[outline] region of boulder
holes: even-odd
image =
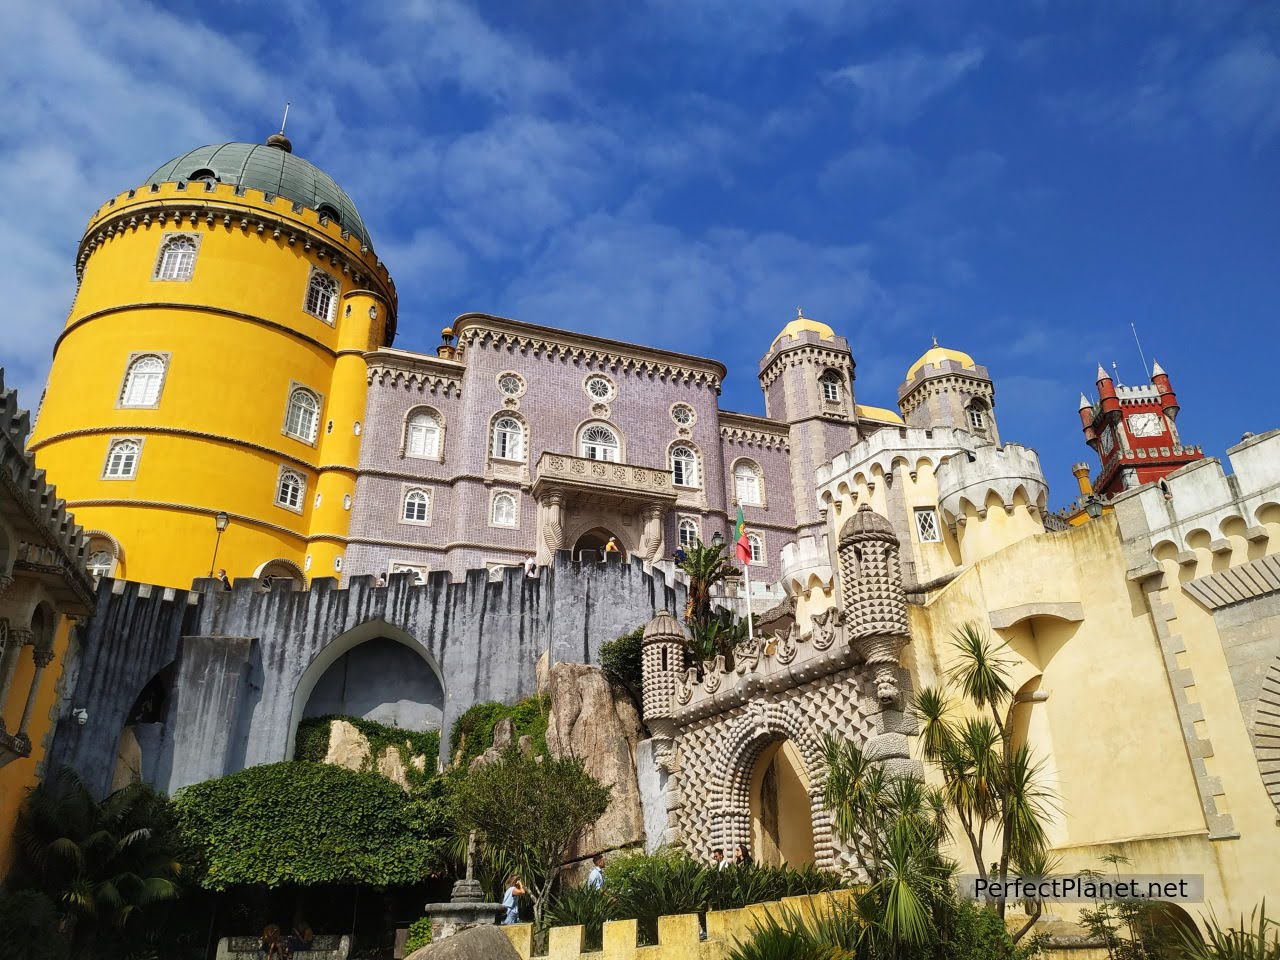
[[[371,749],[368,739],[352,724],[344,720],[335,720],[330,723],[328,748],[324,762],[355,771],[367,770]]]
[[[429,944],[410,954],[406,960],[520,960],[520,956],[505,933],[498,927],[490,925],[469,928],[441,941]]]
[[[611,790],[610,806],[602,818],[577,839],[565,859],[576,860],[601,852],[644,843],[644,821],[635,763],[636,747],[643,733],[640,716],[630,696],[622,688],[614,686],[598,667],[573,663],[555,663],[549,671],[547,684],[551,699],[547,733],[548,752],[555,757],[573,756],[582,760],[586,771]]]
[[[404,790],[408,793],[409,789],[407,770],[400,751],[393,747],[387,746],[377,760],[375,768],[378,773],[400,786]]]

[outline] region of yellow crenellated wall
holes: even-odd
[[[231,185],[188,184],[184,190],[172,183],[123,193],[93,215],[81,246],[82,279],[67,325],[59,340],[31,447],[84,528],[110,535],[120,546],[117,577],[183,588],[218,566],[233,578],[251,576],[270,560],[284,560],[315,576],[333,576],[345,548],[360,440],[357,425],[364,415],[367,373],[363,353],[385,343],[396,301],[391,279],[371,251],[314,212],[250,189],[238,197]],[[143,352],[165,356],[167,367],[159,401],[152,409],[122,408],[118,402],[130,358]],[[175,231],[196,238],[199,243],[192,277],[184,282],[153,279],[161,242]],[[309,388],[321,399],[317,440],[311,444],[284,434],[287,400],[294,385]],[[333,324],[304,311],[311,269],[320,268],[341,283]],[[141,439],[142,447],[135,479],[103,479],[104,462],[112,438]],[[307,482],[300,512],[275,505],[275,491],[282,466],[299,472]],[[214,556],[217,512],[231,517]]]

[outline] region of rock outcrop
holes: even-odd
[[[576,663],[556,663],[547,671],[546,690],[552,698],[546,739],[550,755],[557,757],[571,756],[582,760],[586,771],[611,790],[610,806],[602,818],[578,838],[566,859],[572,861],[606,851],[644,843],[644,820],[635,763],[636,746],[644,734],[639,713],[627,692],[611,684],[600,668]]]
[[[505,933],[495,925],[473,927],[441,941],[427,945],[409,955],[408,960],[520,960],[520,956]]]
[[[408,793],[410,788],[407,763],[420,772],[424,770],[426,758],[417,754],[409,755],[407,747],[403,749],[386,745],[375,758],[369,739],[351,723],[345,720],[337,719],[330,722],[328,746],[324,762],[356,771],[375,771],[395,783]]]

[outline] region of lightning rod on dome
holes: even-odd
[[[281,126],[279,132],[282,136],[284,134],[289,110],[291,102],[286,102],[283,114]]]

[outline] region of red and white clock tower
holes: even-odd
[[[1102,459],[1102,469],[1093,486],[1097,496],[1106,501],[1120,491],[1159,480],[1175,470],[1204,456],[1202,448],[1180,442],[1175,421],[1180,408],[1168,376],[1157,362],[1153,362],[1151,384],[1138,386],[1117,385],[1100,364],[1098,368],[1098,401],[1092,404],[1082,393],[1079,409],[1086,441]]]

